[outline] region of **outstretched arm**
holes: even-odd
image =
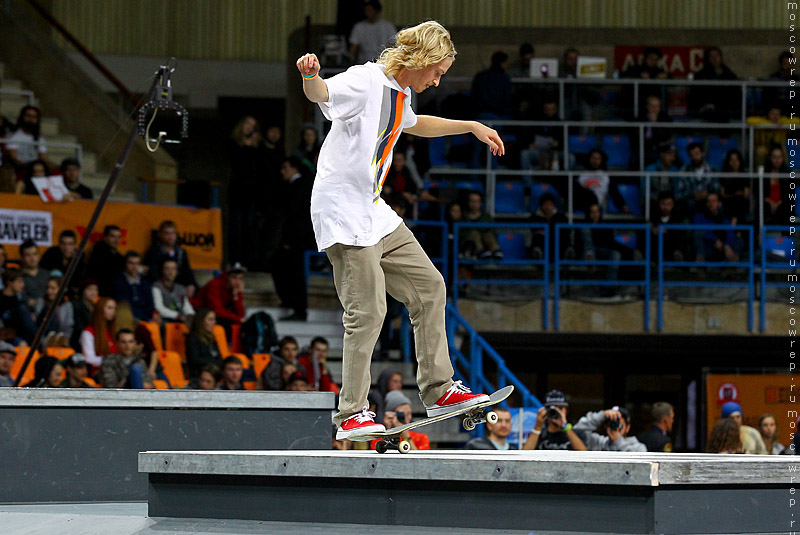
[[[298,59],[296,63],[298,69],[303,76],[303,89],[305,94],[310,101],[316,103],[328,101],[329,97],[327,85],[318,74],[321,68],[317,55],[309,53]],[[307,77],[314,75],[311,79]]]
[[[502,156],[505,151],[503,142],[499,135],[495,130],[475,121],[463,121],[446,119],[434,116],[417,115],[417,124],[410,128],[404,129],[404,132],[421,137],[438,137],[448,135],[454,135],[466,133],[471,133],[482,142],[490,146],[492,153],[497,156]]]

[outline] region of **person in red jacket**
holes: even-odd
[[[245,284],[245,278],[246,268],[237,262],[231,266],[224,272],[204,285],[190,301],[196,310],[203,306],[212,310],[216,315],[217,323],[225,328],[227,338],[231,340],[231,326],[241,324],[245,316],[245,310],[243,300],[243,292]]]
[[[318,391],[339,393],[339,387],[334,381],[327,367],[326,362],[329,346],[328,341],[322,337],[315,337],[311,342],[309,346],[309,350],[298,358],[297,362],[303,366],[299,367],[303,372],[304,378],[313,389]],[[317,360],[317,373],[314,373],[313,360]]]

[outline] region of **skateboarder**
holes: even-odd
[[[496,155],[504,155],[504,145],[496,131],[477,122],[449,120],[432,116],[416,116],[410,105],[412,87],[417,93],[437,84],[453,63],[456,52],[447,30],[437,22],[429,21],[397,32],[395,45],[383,51],[377,63],[367,62],[324,81],[319,75],[320,65],[315,54],[306,54],[297,60],[306,97],[319,105],[325,117],[333,123],[321,149],[311,202],[311,213],[318,250],[325,251],[333,266],[335,286],[343,309],[344,337],[342,383],[338,412],[334,417],[338,440],[358,434],[384,431],[384,426],[374,421],[375,415],[366,408],[370,384],[370,360],[386,313],[385,292],[407,305],[414,330],[418,364],[417,383],[429,417],[487,401],[489,396],[474,394],[459,382],[454,382],[445,331],[446,292],[443,279],[408,228],[379,195],[390,166],[394,146],[402,132],[425,137],[471,133]]]

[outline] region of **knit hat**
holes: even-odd
[[[411,400],[400,391],[394,390],[387,393],[385,399],[385,411],[395,411],[398,406],[405,404],[411,404]]]
[[[721,414],[722,418],[727,418],[733,414],[737,412],[741,414],[743,413],[741,406],[737,402],[729,401],[722,405]]]
[[[0,353],[8,353],[15,354],[16,352],[14,346],[13,346],[7,342],[3,341],[0,341]]]

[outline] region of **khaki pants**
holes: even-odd
[[[371,383],[370,368],[373,351],[384,321],[387,293],[407,306],[414,331],[418,364],[417,379],[421,399],[426,406],[434,404],[452,384],[453,370],[448,351],[445,328],[446,291],[443,278],[407,227],[402,224],[374,246],[364,247],[335,244],[325,250],[333,266],[334,280],[338,295],[344,310],[343,319],[344,333],[342,382],[338,411],[333,421],[338,427],[343,420],[360,411],[366,404]]]

